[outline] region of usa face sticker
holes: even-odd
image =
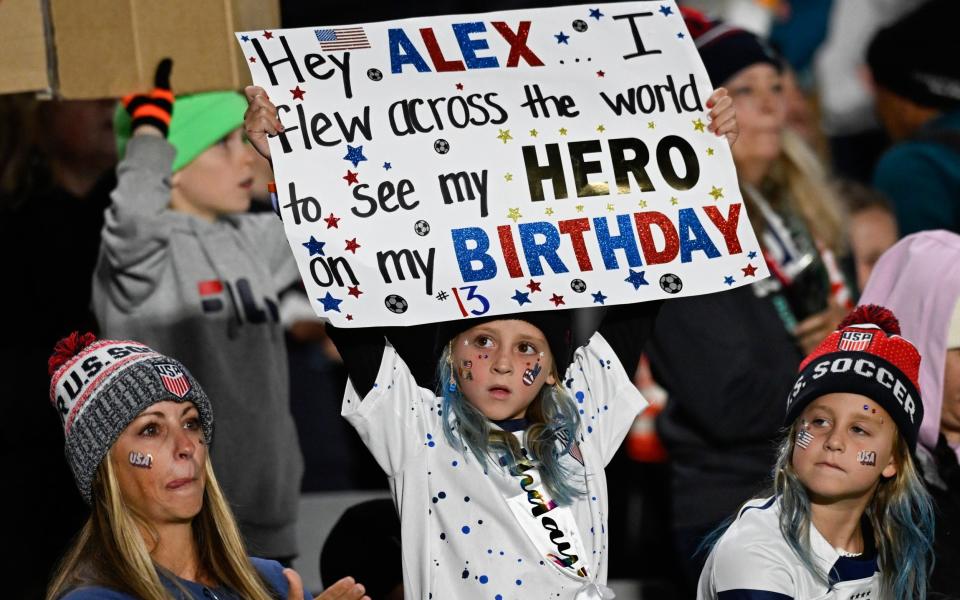
[[[874,451],[862,450],[858,452],[857,459],[860,464],[864,466],[869,466],[871,467],[876,465],[876,452]]]
[[[152,455],[148,454],[144,454],[140,452],[132,451],[128,456],[130,464],[137,467],[149,469],[152,468]]]
[[[527,368],[524,372],[522,376],[522,381],[525,385],[529,386],[533,385],[535,381],[540,373],[542,369],[541,365],[538,361],[532,368]]]
[[[471,360],[463,360],[460,367],[459,372],[461,380],[473,380],[472,372],[471,370],[473,364]]]

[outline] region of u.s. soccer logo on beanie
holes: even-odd
[[[165,389],[176,396],[182,399],[190,392],[191,388],[190,382],[182,368],[178,365],[170,363],[154,364],[156,370]]]
[[[843,332],[838,343],[838,349],[841,351],[866,351],[869,347],[874,337],[874,333],[865,331],[854,331],[848,330]]]

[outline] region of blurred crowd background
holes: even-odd
[[[960,67],[957,62],[956,7],[937,0],[705,0],[680,2],[756,35],[770,51],[770,60],[749,61],[703,42],[702,53],[716,52],[707,68],[733,96],[742,133],[733,151],[744,197],[774,274],[769,280],[725,294],[672,301],[665,306],[647,355],[638,366],[634,380],[650,402],[608,470],[611,538],[610,579],[628,581],[641,598],[687,598],[702,561],[691,557],[705,534],[765,485],[790,383],[802,356],[831,331],[860,295],[878,258],[903,236],[934,228],[960,233]],[[4,414],[0,422],[4,500],[12,508],[3,526],[5,597],[40,598],[52,567],[87,515],[63,457],[62,431],[48,400],[47,358],[56,340],[74,330],[99,331],[90,307],[91,284],[117,163],[113,119],[117,99],[82,101],[38,100],[32,95],[0,95],[0,253],[2,257],[4,333],[0,342]],[[284,312],[290,377],[290,409],[297,427],[304,466],[301,490],[305,498],[333,498],[346,492],[386,492],[386,479],[339,412],[346,376],[321,324],[292,308]],[[281,1],[282,27],[331,25],[410,17],[551,6],[561,3],[536,1],[472,0],[377,4]],[[347,515],[351,525],[334,529],[344,547],[391,529],[377,520],[390,508],[366,506]],[[271,179],[267,164],[257,158],[259,197],[251,210],[270,210],[265,183]],[[877,33],[899,22],[907,25],[888,33],[883,44],[870,45]],[[588,332],[598,315],[584,311],[580,327]],[[941,5],[929,14],[922,14],[925,5]]]

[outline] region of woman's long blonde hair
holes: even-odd
[[[152,561],[149,548],[159,540],[156,531],[124,501],[109,454],[101,463],[93,484],[93,498],[91,515],[60,564],[47,591],[46,600],[57,600],[71,590],[83,586],[102,586],[145,600],[171,600],[171,596],[160,581],[161,568]],[[199,555],[199,571],[248,600],[269,600],[275,597],[248,558],[237,526],[216,479],[208,456],[204,465],[206,481],[202,507],[192,524]],[[142,532],[149,532],[154,542],[149,545]]]
[[[864,513],[871,525],[880,568],[882,595],[897,600],[922,600],[926,597],[927,583],[933,560],[934,511],[931,497],[926,489],[907,444],[897,435],[892,449],[897,468],[896,476],[881,479]],[[774,472],[773,492],[781,501],[780,531],[801,562],[825,584],[829,584],[830,574],[819,571],[815,564],[809,541],[809,534],[812,521],[809,494],[793,468],[792,459],[800,426],[798,420],[790,428],[780,446]]]
[[[801,217],[813,239],[819,244],[837,255],[842,255],[845,250],[845,216],[842,202],[831,185],[827,173],[819,159],[800,137],[786,128],[782,135],[782,148],[779,156],[761,182],[757,190],[774,209],[785,208]],[[747,189],[742,192],[759,240],[764,221],[754,206],[755,202]]]

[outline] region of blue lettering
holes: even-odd
[[[624,252],[630,267],[637,267],[643,264],[637,245],[636,238],[634,234],[629,215],[616,215],[620,235],[611,236],[605,217],[594,218],[594,228],[606,270],[614,270],[619,268],[617,257],[614,251],[621,248]]]
[[[452,26],[463,57],[468,69],[489,68],[495,68],[499,67],[498,60],[494,57],[477,57],[475,53],[478,50],[483,50],[488,49],[488,42],[484,39],[470,39],[469,34],[477,32],[485,32],[486,30],[482,22],[452,24]]]
[[[489,238],[482,228],[472,227],[451,230],[453,245],[463,282],[483,281],[491,279],[496,276],[497,268],[495,261],[488,253],[490,245]],[[474,263],[479,263],[480,267],[475,267]]]
[[[557,251],[560,245],[560,237],[559,233],[553,224],[546,222],[534,222],[532,223],[523,223],[518,226],[519,234],[525,257],[531,275],[536,276],[543,275],[544,271],[539,258],[543,258],[555,273],[565,273],[569,271],[559,257]],[[544,239],[543,243],[537,244],[536,235],[542,235]]]
[[[709,237],[692,208],[684,208],[679,211],[679,230],[681,263],[687,263],[692,261],[692,252],[700,250],[705,252],[706,256],[711,259],[719,257],[720,253]],[[692,232],[693,238],[689,237]]]
[[[410,64],[414,66],[418,72],[430,72],[430,68],[402,29],[396,28],[392,28],[388,30],[391,67],[392,74],[400,74],[404,64]]]

